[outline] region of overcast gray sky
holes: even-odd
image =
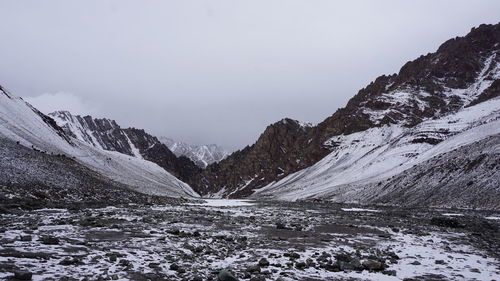
[[[452,37],[465,35],[472,27],[484,23],[497,23],[500,19],[500,0],[422,0],[416,1],[388,0],[384,1],[282,0],[222,0],[132,1],[124,0],[38,1],[0,0],[1,21],[0,28],[0,83],[14,94],[24,97],[45,112],[57,109],[68,109],[77,113],[112,118],[124,127],[135,126],[156,134],[193,143],[217,143],[231,150],[253,143],[267,125],[286,117],[317,123],[330,115],[360,89],[380,75],[395,73],[407,61],[436,50],[441,43]]]

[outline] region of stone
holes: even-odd
[[[59,238],[52,236],[45,236],[41,238],[41,240],[42,244],[51,245],[58,245],[60,242]]]
[[[247,272],[254,273],[259,273],[261,270],[260,266],[256,265],[255,266],[251,266],[246,269]]]
[[[386,270],[382,271],[383,274],[391,276],[396,276],[397,274],[398,273],[394,270]]]
[[[32,273],[27,271],[15,271],[14,274],[14,278],[18,280],[32,280]]]
[[[383,269],[383,265],[380,261],[372,260],[367,260],[362,263],[363,269],[365,269],[371,271],[379,271]]]
[[[176,271],[180,268],[179,267],[177,264],[173,263],[174,264],[171,264],[169,268],[171,270]]]
[[[270,265],[269,261],[265,258],[261,258],[258,263],[260,265],[258,266],[265,267],[266,267]]]
[[[336,260],[339,261],[347,262],[351,261],[351,256],[349,254],[345,253],[340,253],[335,255]]]
[[[109,261],[112,262],[116,262],[117,258],[117,256],[113,254],[109,256]]]
[[[152,262],[154,263],[149,263],[148,266],[150,268],[158,268],[160,264],[158,263],[156,263]]]
[[[230,271],[226,270],[223,270],[219,272],[217,276],[217,281],[238,281],[238,280]]]
[[[30,235],[24,235],[20,236],[20,241],[27,242],[33,241],[32,240],[32,236]]]
[[[129,260],[125,259],[121,259],[119,263],[120,265],[125,266],[127,267],[131,265],[131,262]]]
[[[60,263],[58,264],[66,266],[73,265],[79,263],[80,260],[77,258],[73,258],[68,257],[64,258],[61,262],[60,260]]]
[[[300,254],[296,253],[297,252],[292,252],[292,254],[291,252],[289,256],[290,258],[291,259],[298,259],[300,258]]]
[[[299,269],[305,269],[307,266],[305,262],[297,262],[295,265],[296,268]]]

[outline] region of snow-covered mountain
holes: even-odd
[[[20,145],[48,155],[62,155],[75,160],[80,164],[96,172],[103,177],[109,179],[136,191],[149,194],[173,196],[197,196],[190,186],[179,180],[155,163],[136,157],[113,151],[107,151],[69,135],[50,118],[43,114],[21,99],[10,94],[0,87],[0,138],[16,142]],[[9,159],[1,161],[18,161],[23,164],[23,159]],[[35,166],[30,169],[34,171],[42,168]],[[43,164],[50,166],[51,162]]]
[[[177,142],[170,138],[166,137],[159,137],[159,140],[166,145],[175,155],[180,156],[185,156],[192,160],[197,165],[201,168],[205,168],[209,165],[218,162],[222,160],[230,154],[219,146],[215,144],[205,145],[194,145],[188,144],[184,142]]]
[[[256,191],[253,197],[292,200],[311,198],[325,198],[342,202],[379,202],[382,197],[386,203],[404,202],[406,204],[418,204],[425,202],[435,205],[439,204],[461,206],[477,206],[499,208],[500,190],[500,166],[487,164],[486,157],[492,162],[500,163],[500,98],[495,98],[479,104],[464,108],[455,113],[446,115],[440,118],[427,120],[412,128],[393,124],[369,129],[362,132],[332,137],[327,143],[336,146],[331,153],[313,166],[287,176]],[[443,158],[450,163],[454,161],[458,163],[455,167],[434,164],[443,162]],[[481,146],[481,153],[472,156],[470,152]],[[487,138],[492,146],[486,149],[482,143]],[[436,197],[429,201],[431,195]],[[435,173],[441,176],[432,177]]]
[[[350,115],[369,124],[367,129],[334,134],[322,144],[332,152],[311,167],[290,174],[255,191],[253,197],[292,200],[311,198],[327,198],[335,201],[350,202],[372,202],[439,205],[447,206],[500,208],[500,167],[494,163],[500,163],[499,142],[500,134],[500,24],[474,28],[466,37],[453,39],[443,44],[436,53],[429,54],[405,65],[398,74],[380,77],[349,101]],[[494,147],[485,147],[485,143],[491,143]]]
[[[157,138],[141,129],[131,128],[122,128],[113,120],[104,118],[100,119],[89,116],[72,115],[69,111],[56,111],[49,114],[64,131],[67,134],[83,142],[100,149],[117,152],[154,162],[178,178],[184,181],[188,180],[194,174],[199,172],[199,168],[192,161],[185,157],[179,157],[170,151],[168,147]]]
[[[464,145],[472,145],[498,133],[500,82],[500,24],[480,26],[472,29],[468,35],[449,40],[441,45],[436,52],[427,54],[405,64],[397,74],[381,76],[360,91],[342,108],[316,126],[301,126],[300,122],[289,119],[270,125],[253,145],[232,154],[215,166],[210,166],[202,172],[199,178],[191,183],[198,191],[209,196],[232,197],[252,196],[261,198],[295,200],[306,198],[328,198],[340,201],[359,201],[368,200],[366,196],[349,195],[359,188],[367,188],[366,193],[379,192],[372,184],[381,185],[391,177],[396,177],[416,165],[440,162],[431,160],[443,153],[448,153]],[[473,181],[472,187],[480,190],[487,186],[478,181]],[[484,172],[483,177],[491,182],[495,174]],[[464,178],[470,178],[470,174],[463,174]]]

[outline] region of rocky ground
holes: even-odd
[[[290,203],[210,200],[203,204],[173,202],[168,205],[133,205],[99,208],[38,209],[32,210],[9,209],[0,215],[0,279],[16,280],[217,280],[217,274],[225,270],[220,279],[232,281],[231,274],[240,280],[500,280],[499,243],[500,214],[486,211],[400,209],[385,207],[364,207],[332,204],[324,202],[308,202]]]

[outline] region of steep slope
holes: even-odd
[[[395,136],[426,121],[455,113],[465,107],[476,105],[498,96],[500,70],[498,66],[500,59],[500,24],[485,25],[472,29],[468,35],[449,40],[440,46],[436,52],[425,55],[404,65],[398,73],[388,76],[382,75],[365,88],[361,90],[342,108],[316,126],[312,127],[299,126],[299,122],[285,119],[268,127],[255,144],[231,155],[219,163],[210,165],[197,177],[190,180],[190,184],[202,194],[237,197],[250,195],[255,189],[283,179],[288,175],[313,165],[331,153],[342,153],[342,148],[332,137],[349,135],[354,133],[371,131],[389,127],[387,134]],[[434,139],[435,135],[446,136],[446,132],[434,132],[414,138],[412,142],[434,145],[443,138]]]
[[[190,160],[186,157],[182,156],[177,156],[164,144],[159,141],[158,138],[147,133],[143,129],[129,128],[125,129],[120,127],[114,120],[106,119],[99,119],[88,116],[75,116],[67,111],[57,111],[49,114],[67,134],[97,148],[117,152],[153,162],[157,164],[175,176],[184,181],[188,180],[195,174],[199,173],[200,169]]]
[[[156,164],[148,161],[116,152],[106,151],[87,144],[77,139],[67,136],[63,130],[50,118],[44,115],[19,98],[13,96],[2,88],[0,92],[0,137],[17,142],[21,145],[27,147],[50,154],[61,154],[73,158],[79,163],[110,179],[122,184],[134,190],[149,194],[173,196],[182,196],[197,195],[188,185],[180,181]]]
[[[427,205],[443,207],[475,208],[484,209],[500,209],[500,134],[496,134],[483,140],[458,148],[450,152],[438,155],[383,182],[362,187],[355,196],[364,202],[399,204],[408,206],[417,205]],[[366,190],[373,190],[368,194]]]
[[[311,198],[327,198],[342,202],[371,202],[383,193],[387,202],[391,202],[390,197],[394,196],[393,203],[403,201],[401,196],[392,193],[392,189],[404,193],[408,201],[410,193],[418,191],[436,192],[435,186],[439,186],[443,193],[446,189],[440,181],[433,182],[421,181],[416,178],[406,178],[404,171],[419,166],[429,170],[439,166],[429,166],[433,158],[441,159],[439,155],[467,145],[477,146],[481,140],[500,133],[500,98],[496,98],[439,118],[425,121],[414,127],[410,128],[392,124],[374,128],[362,132],[332,137],[329,142],[335,143],[336,149],[326,157],[311,167],[290,175],[257,191],[253,197],[292,200]],[[472,182],[469,192],[473,189],[484,197],[480,197],[475,193],[462,193],[463,197],[471,196],[469,202],[474,200],[485,202],[488,192],[481,192],[492,189],[490,185],[484,185],[482,181]],[[448,178],[456,177],[455,181],[469,181],[474,175],[469,170],[458,176],[456,169],[442,170],[441,175],[449,173]],[[492,167],[492,170],[483,170],[483,180],[494,183],[500,167]],[[487,156],[493,161],[500,162],[498,152]],[[453,159],[457,163],[467,161],[467,155],[462,154],[460,159]],[[424,203],[426,196],[413,202]],[[423,189],[411,189],[417,185]],[[379,188],[388,187],[381,193]],[[394,183],[386,185],[385,181],[391,181]],[[400,178],[400,181],[392,181],[393,178]],[[450,189],[447,199],[452,194]],[[500,192],[498,184],[496,193]],[[453,201],[446,201],[449,205]],[[433,203],[430,199],[427,203]],[[412,180],[416,181],[408,184]]]
[[[25,208],[46,208],[61,207],[65,208],[86,207],[95,207],[118,204],[137,203],[163,203],[173,201],[165,197],[150,196],[145,194],[133,191],[125,185],[109,179],[82,165],[73,159],[62,155],[51,155],[38,150],[25,147],[9,139],[0,138],[0,210],[11,209],[20,207]]]
[[[169,148],[177,157],[184,156],[188,157],[192,161],[199,167],[204,169],[209,165],[220,161],[227,157],[228,153],[221,147],[215,144],[205,145],[194,145],[188,144],[184,142],[177,142],[172,139],[165,137],[159,137],[159,140]]]

